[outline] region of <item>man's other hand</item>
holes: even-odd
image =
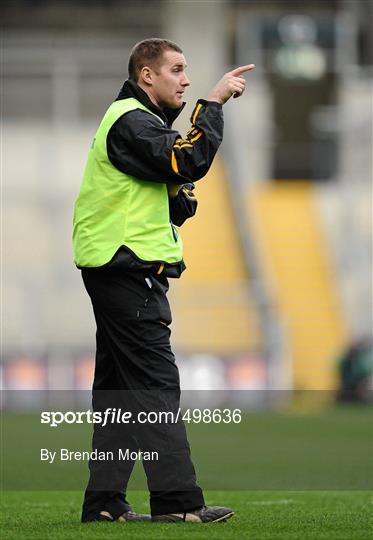
[[[242,74],[255,68],[255,64],[250,64],[244,66],[238,67],[227,73],[223,76],[210,93],[207,98],[208,101],[215,101],[223,105],[231,96],[237,97],[241,96],[245,89],[246,82]]]

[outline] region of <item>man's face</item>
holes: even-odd
[[[179,108],[183,102],[183,96],[185,89],[191,84],[185,73],[186,65],[186,61],[184,55],[178,52],[171,50],[165,50],[158,69],[152,71],[152,79],[151,92],[152,96],[160,107]]]

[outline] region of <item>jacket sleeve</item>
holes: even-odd
[[[175,225],[180,226],[189,218],[194,216],[197,210],[198,202],[192,190],[194,189],[194,185],[189,183],[182,186],[178,193],[176,197],[169,197],[169,201],[170,219]]]
[[[199,180],[208,172],[223,137],[223,119],[222,106],[215,102],[209,102],[201,99],[197,103],[191,118],[192,125],[185,139],[179,133],[163,124],[155,115],[139,109],[129,112],[118,119],[111,128],[107,137],[107,149],[109,158],[113,165],[123,172],[144,180],[165,183],[182,183]]]

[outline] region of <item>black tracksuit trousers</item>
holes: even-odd
[[[167,297],[168,283],[166,278],[150,276],[140,272],[126,272],[115,268],[82,269],[83,282],[91,299],[97,326],[97,346],[93,393],[93,410],[102,412],[109,408],[131,412],[134,419],[140,413],[165,411],[177,414],[180,401],[179,373],[170,345],[170,332],[171,314]],[[125,424],[120,423],[94,424],[92,449],[98,452],[112,452],[113,460],[89,460],[90,476],[83,504],[82,521],[91,521],[97,519],[99,512],[106,509],[114,518],[131,509],[125,497],[126,487],[135,462],[133,459],[118,459],[119,450],[134,452],[153,452],[159,458],[143,462],[150,493],[150,505],[152,515],[190,511],[205,505],[202,492],[197,483],[184,424],[180,419],[175,422],[140,423],[136,421]]]

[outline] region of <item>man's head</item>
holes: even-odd
[[[129,78],[135,81],[149,96],[152,101],[160,107],[178,108],[182,105],[183,99],[183,94],[186,88],[190,83],[185,73],[186,63],[185,58],[180,47],[171,41],[163,39],[154,38],[145,40],[135,45],[130,55],[128,68]]]

